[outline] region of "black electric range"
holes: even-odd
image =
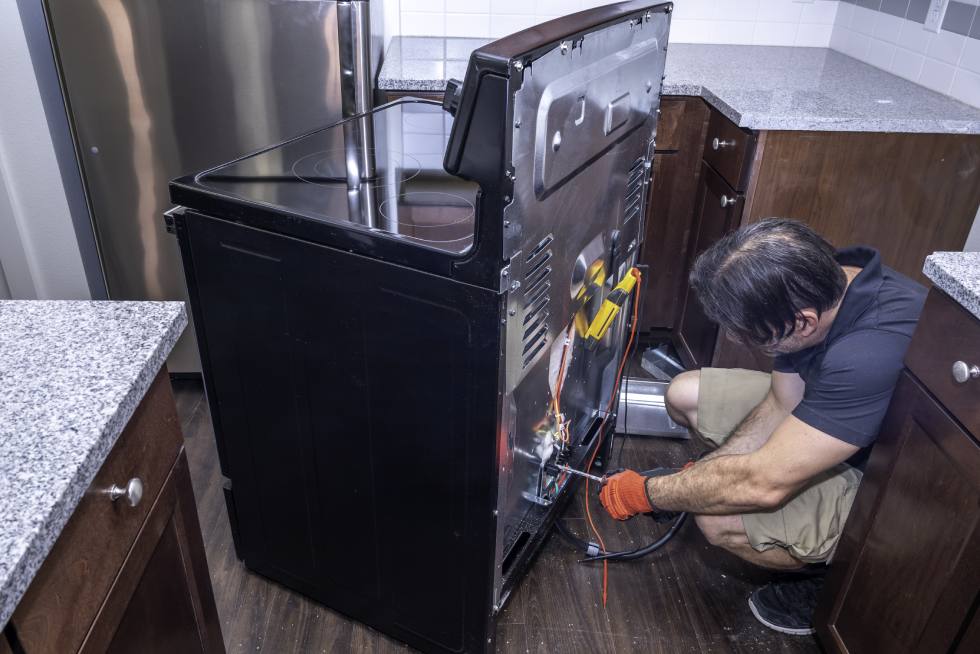
[[[583,467],[605,446],[628,328],[627,310],[598,333],[591,331],[606,298],[629,276],[641,246],[669,25],[670,5],[636,1],[580,12],[498,40],[473,53],[464,81],[450,83],[443,105],[406,98],[170,184],[175,209],[166,218],[181,250],[238,555],[248,567],[421,649],[442,652],[491,650],[497,615],[537,550],[576,480],[555,472],[554,462]]]

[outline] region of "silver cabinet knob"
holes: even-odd
[[[737,199],[734,197],[729,197],[726,195],[722,195],[720,198],[720,205],[723,209],[736,203]]]
[[[131,507],[135,507],[141,502],[143,495],[143,483],[140,478],[134,477],[128,482],[124,488],[114,484],[113,486],[108,489],[107,493],[112,501],[114,502],[124,497]]]
[[[713,150],[719,150],[728,147],[733,147],[737,144],[735,140],[728,141],[719,139],[717,137],[712,140],[712,146]]]
[[[960,361],[955,361],[952,366],[952,373],[954,380],[958,383],[964,383],[972,379],[980,378],[980,366],[967,364],[966,362]]]

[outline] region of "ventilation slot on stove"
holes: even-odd
[[[624,219],[624,224],[630,221],[640,213],[642,205],[643,193],[644,165],[645,161],[643,157],[639,157],[632,165],[628,174],[626,189]]]
[[[553,268],[549,265],[554,253],[549,247],[553,241],[553,236],[549,235],[534,247],[528,255],[525,264],[523,304],[523,349],[522,353],[523,367],[526,368],[546,345],[547,337],[547,320],[550,314],[549,308],[551,284],[550,277]]]

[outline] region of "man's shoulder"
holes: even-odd
[[[843,335],[828,345],[820,361],[818,379],[835,383],[870,389],[893,386],[899,372],[903,366],[903,362],[910,340],[910,334],[886,329],[873,328],[857,329]]]

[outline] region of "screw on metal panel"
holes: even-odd
[[[560,45],[560,50],[562,55],[566,54],[568,50],[568,44],[566,41],[562,41]]]
[[[521,123],[520,119],[519,119],[515,121],[514,125],[515,129],[519,129],[521,127]]]
[[[503,225],[505,229],[509,228],[510,224],[510,221],[505,220],[503,223]]]
[[[522,71],[524,68],[524,64],[522,61],[518,60],[514,62],[514,68],[518,71]]]
[[[494,612],[498,612],[500,608],[498,604],[494,604],[493,606],[493,610]],[[489,638],[488,641],[489,643]]]
[[[503,277],[505,277],[509,276],[509,271],[507,270],[505,270],[501,273]]]
[[[652,89],[653,85],[652,81],[647,80],[646,85],[646,92],[649,93]],[[659,114],[659,109],[658,112]]]
[[[652,20],[652,13],[653,12],[650,11],[646,12],[645,17],[646,21],[648,21]]]
[[[511,201],[511,197],[509,195],[505,195],[503,199],[505,203],[506,202],[510,202]]]
[[[516,291],[521,285],[519,281],[515,280],[516,281],[513,281],[510,288]]]
[[[496,516],[500,515],[499,514],[499,511],[496,509],[493,510],[493,515]]]
[[[667,5],[669,6],[665,7],[665,13],[668,14],[672,13],[673,9],[673,6],[671,5]]]
[[[513,316],[517,315],[516,314],[516,310],[512,309],[511,308],[508,312],[508,315]]]
[[[99,148],[96,146],[91,146],[90,150],[91,154],[92,154],[96,155],[99,154]]]

